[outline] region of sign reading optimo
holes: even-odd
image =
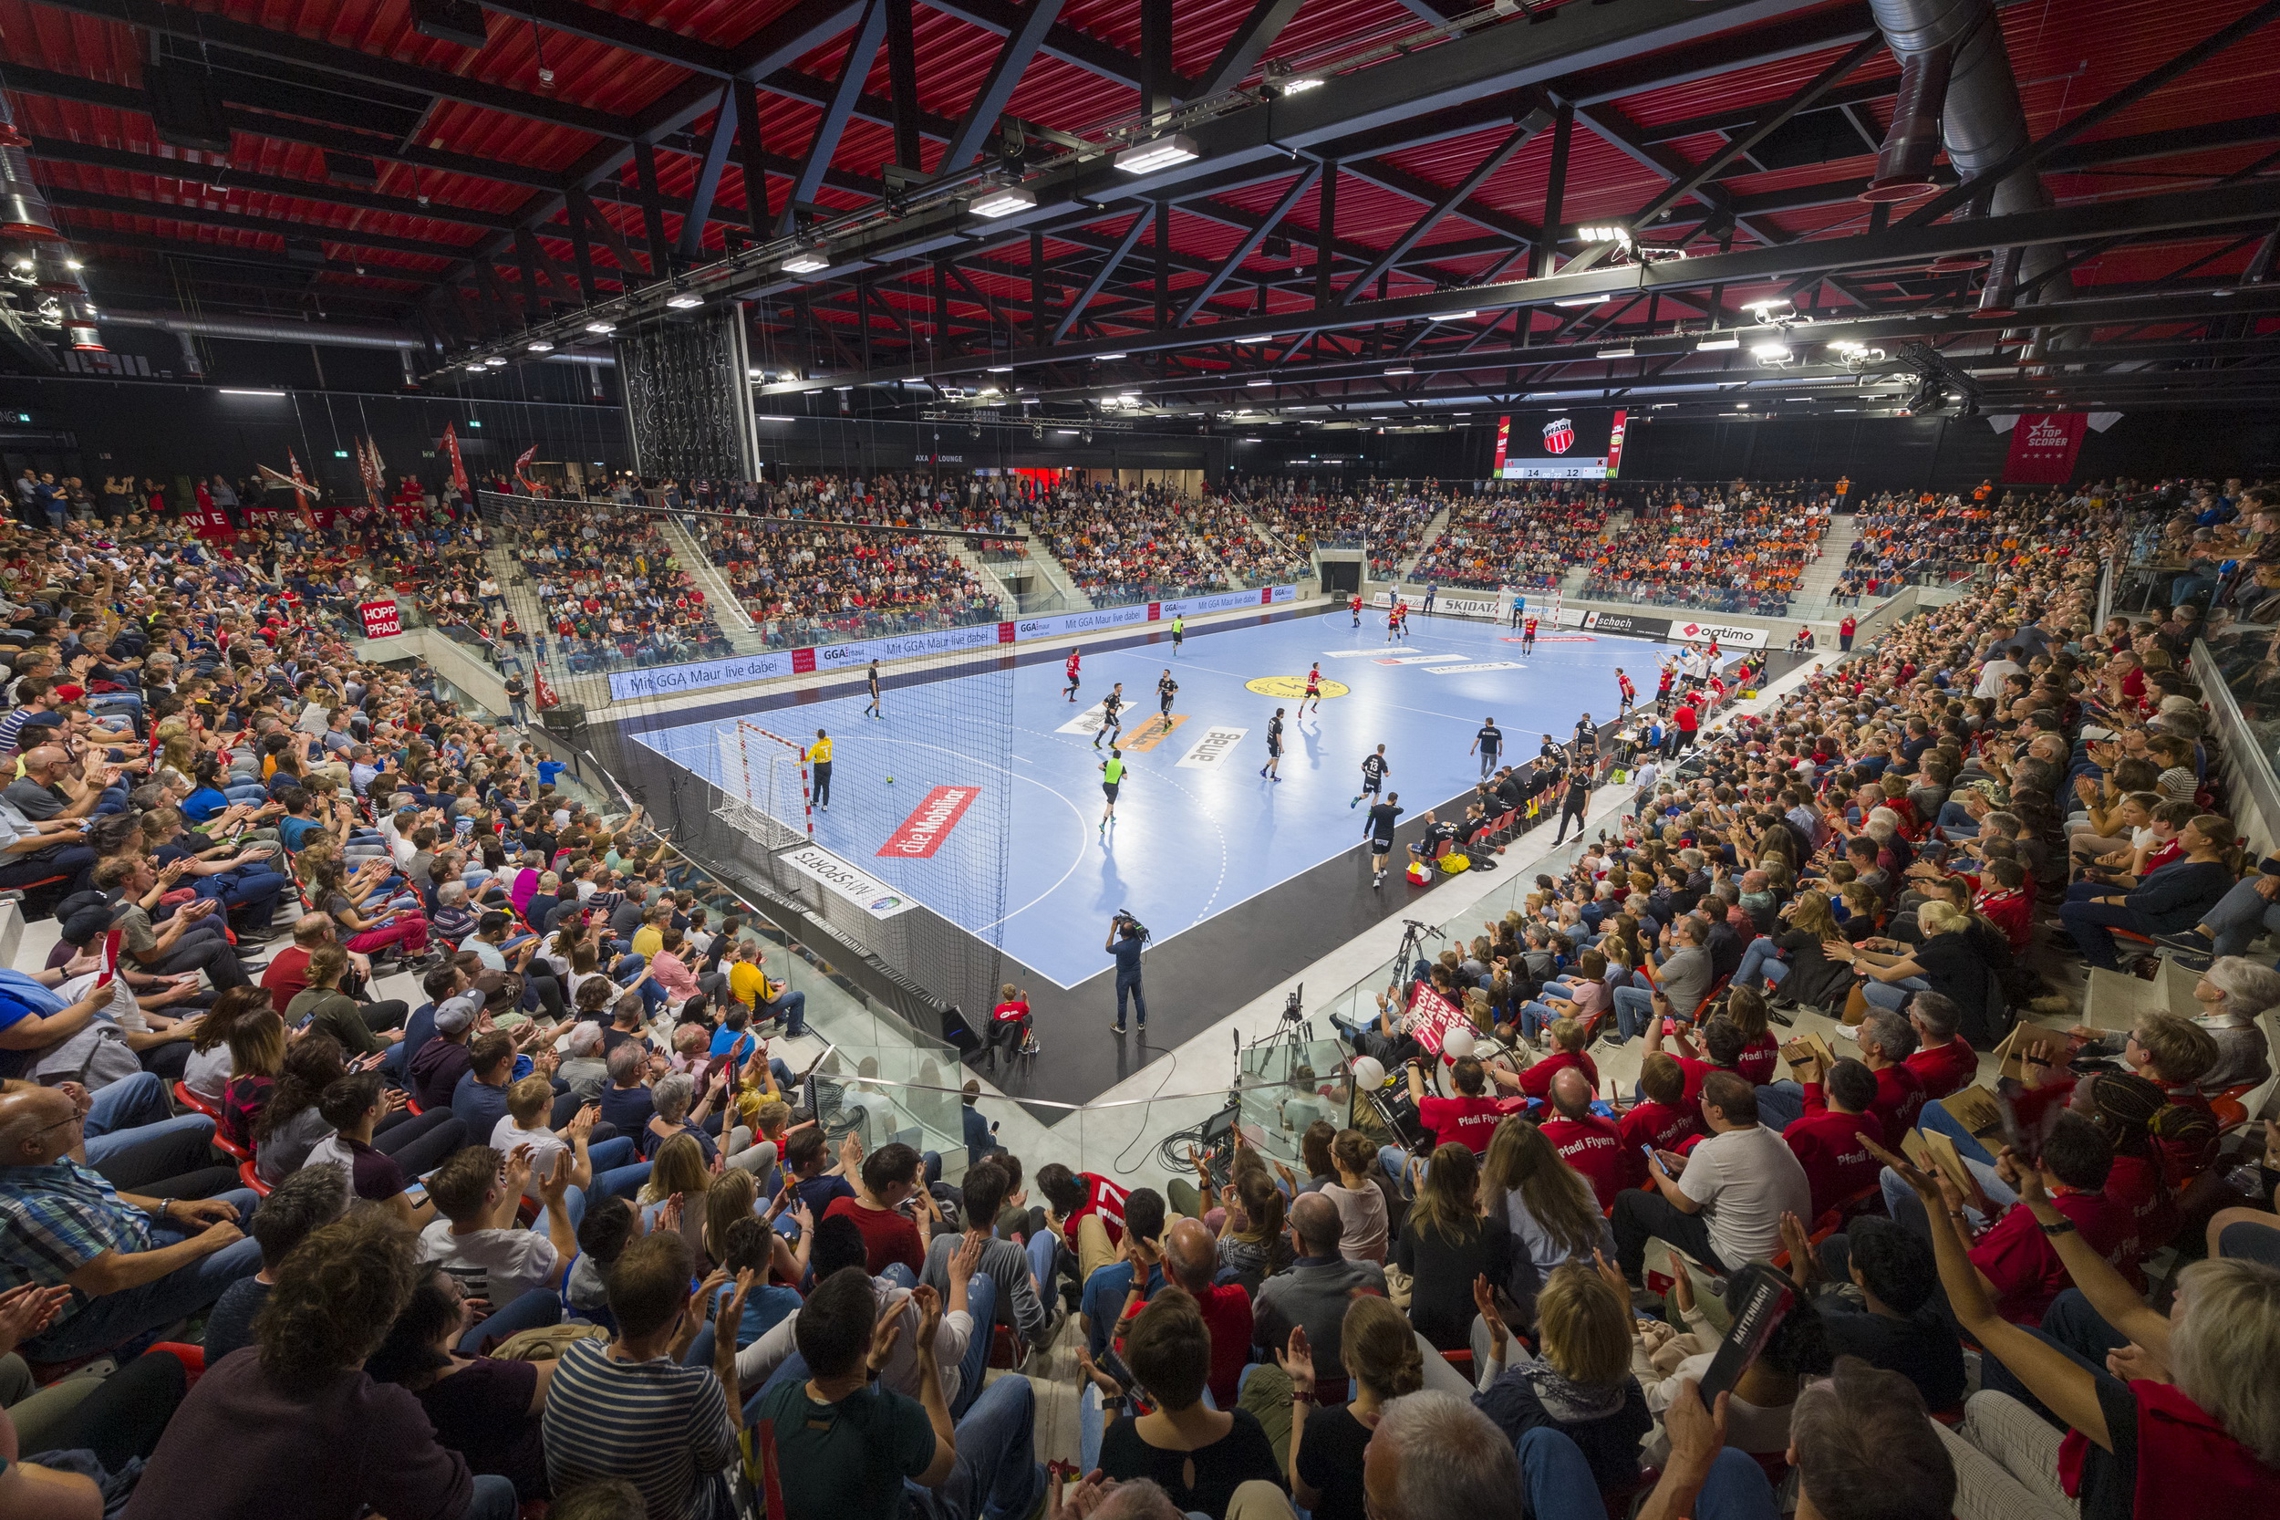
[[[1749,648],[1762,648],[1768,643],[1768,633],[1764,628],[1693,621],[1674,620],[1670,624],[1669,636],[1687,642],[1704,642],[1714,639],[1722,646]]]
[[[1296,585],[1276,585],[1197,597],[853,641],[704,662],[611,672],[609,678],[611,700],[637,700],[793,674],[847,669],[882,660],[983,649],[991,646],[1169,621],[1175,617],[1295,602]]]

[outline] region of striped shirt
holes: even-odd
[[[602,1341],[586,1340],[571,1344],[558,1361],[541,1421],[548,1476],[555,1493],[588,1479],[614,1477],[632,1482],[642,1493],[649,1520],[692,1520],[707,1513],[706,1486],[737,1456],[736,1433],[718,1377],[710,1368],[685,1367],[665,1357],[629,1363],[610,1358]]]

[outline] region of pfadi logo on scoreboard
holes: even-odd
[[[1564,416],[1545,423],[1542,430],[1543,441],[1548,452],[1554,455],[1565,455],[1577,440],[1573,420]]]

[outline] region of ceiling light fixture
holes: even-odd
[[[534,353],[544,353],[551,352],[555,346],[552,341],[541,338],[530,341],[527,345],[527,351]]]
[[[1014,367],[1010,365],[997,365],[987,367],[987,373],[1010,373]]]
[[[780,267],[784,274],[806,274],[816,272],[828,267],[828,259],[820,249],[803,249],[785,259]]]
[[[1580,239],[1587,242],[1607,242],[1629,246],[1633,241],[1633,234],[1629,228],[1619,224],[1583,225],[1576,230]]]
[[[987,218],[1001,218],[1023,210],[1033,209],[1037,203],[1035,194],[1023,186],[1006,186],[993,190],[971,204],[969,209],[972,213]]]
[[[1778,341],[1766,341],[1752,345],[1751,353],[1761,364],[1785,364],[1793,358],[1793,353],[1788,344]]]
[[[1387,368],[1384,372],[1386,376],[1401,376],[1415,373],[1412,365],[1399,365]]]
[[[1475,318],[1478,314],[1476,310],[1464,310],[1438,314],[1430,318],[1431,321],[1443,323],[1461,321]]]
[[[1740,345],[1738,337],[1728,335],[1701,339],[1696,345],[1696,352],[1726,351],[1738,349]]]
[[[614,334],[615,328],[613,323],[603,320],[595,320],[587,323],[584,330],[591,334],[606,336]]]
[[[1596,357],[1602,360],[1629,359],[1637,357],[1637,352],[1634,346],[1626,345],[1599,350]]]
[[[1603,293],[1555,300],[1555,305],[1562,308],[1592,307],[1603,303],[1609,298]]]
[[[1192,161],[1200,155],[1193,139],[1182,133],[1176,133],[1132,145],[1118,152],[1115,158],[1116,167],[1124,172],[1142,174]]]
[[[230,388],[220,388],[219,394],[226,395],[278,399],[284,399],[289,395],[285,390],[265,389]]]
[[[691,292],[678,292],[668,297],[665,303],[668,308],[679,310],[695,309],[703,304],[703,298]]]
[[[1248,380],[1246,384],[1251,387],[1261,387],[1270,386],[1276,383],[1271,377],[1255,377]]]

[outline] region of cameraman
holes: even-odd
[[[1114,1030],[1120,1036],[1126,1033],[1126,1006],[1128,998],[1137,1011],[1137,1026],[1140,1033],[1145,1034],[1147,1016],[1142,988],[1140,962],[1147,931],[1127,913],[1119,911],[1112,919],[1111,930],[1103,948],[1115,958],[1117,1011]]]

